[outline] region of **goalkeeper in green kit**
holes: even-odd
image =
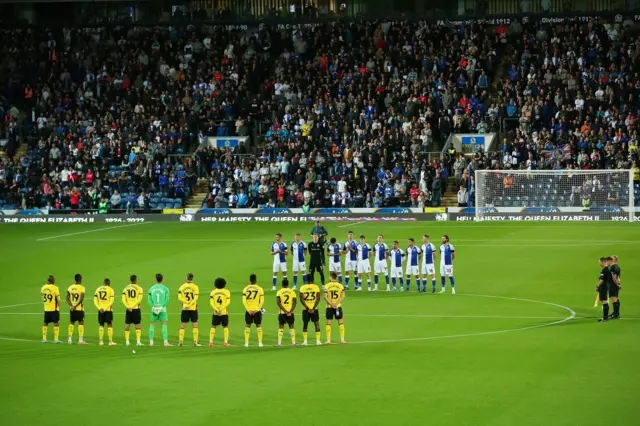
[[[165,347],[173,346],[168,341],[168,330],[167,326],[168,316],[166,307],[170,299],[170,293],[168,288],[163,283],[163,275],[158,273],[155,277],[157,283],[149,289],[148,296],[148,301],[151,307],[150,322],[149,337],[150,341],[149,346],[153,346],[153,342],[156,322],[160,321],[162,324],[162,334]]]

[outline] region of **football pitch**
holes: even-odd
[[[627,223],[325,223],[329,233],[343,243],[350,229],[373,245],[380,232],[389,246],[396,239],[404,249],[408,238],[428,233],[437,247],[446,232],[456,249],[455,272],[457,294],[433,294],[415,293],[415,280],[409,293],[347,292],[344,306],[347,345],[292,347],[286,331],[282,348],[273,348],[277,335],[275,292],[271,292],[272,258],[268,251],[277,231],[289,245],[298,231],[308,243],[312,223],[192,223],[0,225],[0,415],[2,425],[67,425],[79,422],[96,426],[120,424],[165,425],[270,425],[309,424],[410,425],[424,423],[456,425],[629,425],[637,422],[640,387],[640,293],[637,286],[640,251],[640,227]],[[124,308],[119,298],[132,273],[146,291],[159,271],[163,274],[173,300],[169,308],[170,342],[177,344],[180,307],[176,291],[190,271],[200,288],[200,347],[138,347],[135,354],[124,345]],[[66,345],[69,315],[63,300],[60,325],[61,346],[50,343],[41,345],[42,305],[39,291],[49,274],[55,274],[63,299],[75,273],[82,273],[87,291],[85,338],[90,345]],[[593,307],[599,271],[598,257],[616,254],[620,257],[622,290],[620,294],[622,320],[596,323],[602,309]],[[265,290],[264,348],[258,348],[253,328],[250,348],[243,348],[243,313],[241,291],[253,272]],[[222,329],[216,333],[216,347],[207,347],[211,316],[208,295],[217,276],[226,278],[231,293],[230,348],[221,347]],[[97,346],[98,322],[91,296],[105,278],[110,278],[115,291],[114,347]],[[142,339],[147,344],[149,308],[144,297]],[[297,309],[296,336],[301,340],[302,317]],[[323,342],[325,338],[323,301],[320,306]],[[188,325],[184,342],[191,342],[191,329]],[[334,323],[333,342],[339,341]],[[308,340],[314,341],[313,326]]]

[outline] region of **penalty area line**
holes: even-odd
[[[148,223],[153,223],[151,222],[139,222],[137,223],[129,224],[112,226],[103,228],[95,229],[84,231],[53,236],[36,239],[36,241],[45,241],[60,238],[91,233],[109,230],[129,227],[141,225]]]

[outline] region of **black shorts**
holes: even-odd
[[[603,284],[603,285],[600,286],[598,290],[599,298],[600,301],[607,301],[608,299],[608,295],[609,295],[607,286]]]
[[[295,315],[293,314],[289,316],[285,314],[279,314],[278,318],[278,322],[279,326],[284,326],[285,322],[287,324],[291,327],[293,327],[295,319]]]
[[[319,313],[317,309],[312,313],[307,310],[303,310],[302,317],[304,325],[306,325],[310,322],[314,323],[319,322]]]
[[[335,319],[340,321],[343,317],[343,307],[336,308],[338,309],[328,308],[326,310],[326,319],[329,320]]]
[[[212,326],[217,326],[221,325],[226,328],[227,326],[228,328],[229,320],[229,316],[227,315],[213,315],[212,318]]]
[[[83,322],[85,317],[85,311],[75,310],[74,311],[70,311],[70,320],[71,324],[75,323],[76,322]]]
[[[130,311],[126,310],[125,319],[125,324],[130,325],[130,324],[139,325],[141,322],[141,310],[139,309],[133,309]]]
[[[100,313],[99,311],[98,316],[98,321],[100,326],[104,326],[104,324],[111,325],[112,325],[113,319],[113,312],[111,311],[107,311]]]
[[[45,311],[44,314],[44,324],[55,323],[59,323],[60,317],[60,312],[58,311]]]
[[[184,323],[192,322],[193,323],[197,323],[198,321],[198,311],[196,310],[183,310],[181,313],[181,322]]]
[[[619,287],[614,284],[612,284],[608,289],[609,296],[612,297],[618,297],[619,291],[620,290]]]
[[[257,326],[261,326],[262,322],[262,313],[263,312],[259,311],[252,316],[247,311],[245,314],[245,323],[249,325],[253,323]]]

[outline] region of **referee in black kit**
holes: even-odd
[[[609,296],[611,301],[613,305],[613,313],[608,319],[620,319],[620,309],[619,292],[621,288],[621,284],[620,280],[621,270],[618,264],[618,257],[614,255],[608,258],[609,268],[611,276],[612,281],[609,290]]]
[[[324,288],[325,282],[324,269],[323,271],[324,263],[324,250],[323,246],[319,241],[319,234],[313,234],[313,241],[308,244],[307,248],[310,258],[310,262],[308,280],[309,283],[315,283],[314,278],[316,270],[320,275],[322,287]]]
[[[595,290],[598,292],[600,301],[601,301],[603,309],[603,317],[597,321],[601,322],[607,322],[609,318],[609,306],[608,301],[609,293],[609,289],[613,284],[610,270],[608,264],[608,258],[602,256],[599,260],[602,268],[600,275],[598,284]]]

